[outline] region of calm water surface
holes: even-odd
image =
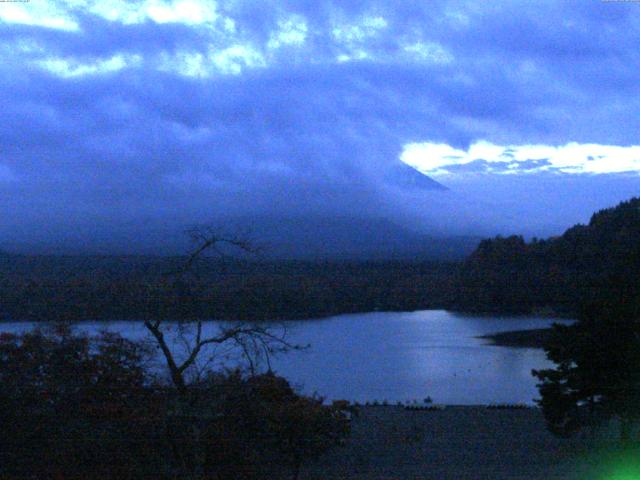
[[[362,402],[376,400],[394,402],[431,397],[435,403],[456,404],[530,403],[537,397],[536,382],[530,373],[533,368],[543,368],[549,365],[542,350],[493,346],[475,337],[502,331],[542,328],[555,320],[532,317],[487,317],[471,316],[442,311],[429,310],[413,312],[378,312],[335,316],[324,319],[285,322],[290,340],[299,344],[310,344],[310,348],[278,357],[271,362],[274,370],[289,379],[304,392],[310,394],[316,392],[329,399],[348,399]],[[115,330],[132,339],[146,338],[147,334],[141,322],[84,322],[77,327],[82,331],[95,333],[103,329]],[[34,324],[0,323],[0,330],[17,332],[29,329]],[[227,352],[217,350],[215,358],[222,359]],[[205,327],[216,329],[219,322],[211,321]]]

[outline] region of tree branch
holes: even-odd
[[[241,348],[253,371],[254,367],[254,357],[258,358],[263,352],[270,367],[269,355],[274,353],[303,348],[287,342],[285,334],[278,336],[274,334],[267,328],[256,325],[247,326],[242,324],[226,329],[221,329],[217,335],[203,338],[203,329],[202,320],[197,320],[195,336],[193,340],[193,348],[189,348],[188,341],[184,339],[188,355],[182,363],[178,364],[172,351],[163,334],[161,326],[161,319],[151,321],[145,321],[145,326],[154,337],[164,356],[173,382],[181,393],[186,392],[186,382],[184,376],[185,371],[195,364],[200,353],[205,346],[213,344],[223,344],[232,340]],[[196,263],[208,250],[213,250],[221,259],[227,256],[219,247],[225,245],[246,253],[258,253],[259,249],[246,239],[235,236],[227,236],[219,234],[211,227],[200,226],[189,229],[186,233],[196,245],[192,252],[188,254],[184,264],[174,272],[166,274],[164,276],[174,276],[178,279],[193,271]],[[248,347],[247,340],[253,344],[253,351]]]

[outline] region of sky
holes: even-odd
[[[442,236],[508,234],[555,235],[576,222],[587,222],[592,212],[640,193],[640,2],[576,0],[497,1],[249,1],[153,0],[118,2],[32,0],[0,4],[0,245],[25,245],[37,248],[60,244],[89,250],[119,238],[121,251],[132,240],[155,243],[193,223],[232,222],[257,218],[384,218],[413,230]],[[407,182],[417,170],[439,183]]]

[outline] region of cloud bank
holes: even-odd
[[[146,0],[129,2],[32,0],[27,3],[0,3],[0,106],[0,242],[59,238],[69,242],[92,238],[135,237],[146,229],[161,231],[225,216],[268,214],[273,215],[375,216],[391,218],[413,227],[447,233],[492,232],[523,229],[549,231],[580,219],[575,212],[604,206],[637,190],[637,180],[623,172],[637,170],[637,122],[640,112],[640,14],[633,3],[568,1],[422,2],[411,0],[393,3],[369,0],[253,1]],[[530,191],[558,191],[553,171],[574,179],[555,202],[571,201],[575,208],[542,209],[511,193],[525,184]],[[410,188],[393,178],[401,159],[443,180],[449,191]],[[524,175],[496,175],[515,171]],[[591,179],[576,179],[587,172]]]

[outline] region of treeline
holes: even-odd
[[[483,240],[469,257],[462,263],[423,261],[262,261],[254,259],[222,260],[211,257],[199,258],[186,275],[176,275],[187,257],[152,257],[120,256],[104,257],[0,255],[0,320],[45,320],[233,319],[238,320],[299,319],[369,311],[401,311],[436,308],[478,312],[529,313],[547,310],[550,314],[574,316],[585,301],[597,299],[616,286],[630,290],[626,301],[638,302],[638,295],[631,291],[640,267],[640,199],[634,198],[615,207],[597,212],[588,224],[574,226],[558,237],[527,242],[520,235]]]
[[[522,236],[500,237],[482,241],[474,253],[465,261],[455,282],[455,307],[470,311],[527,313],[548,308],[558,314],[573,315],[578,314],[579,306],[606,296],[612,291],[625,292],[623,301],[637,304],[640,300],[637,294],[637,276],[640,269],[640,198],[634,198],[613,208],[602,210],[593,215],[588,225],[577,225],[569,229],[561,236],[544,240],[535,239],[526,243]]]
[[[299,319],[376,310],[395,311],[445,307],[451,303],[457,264],[447,263],[398,261],[334,262],[273,261],[200,259],[187,275],[173,275],[185,262],[185,257],[124,257],[22,256],[0,255],[0,320],[81,320],[200,319],[204,318],[244,320],[279,319]]]

